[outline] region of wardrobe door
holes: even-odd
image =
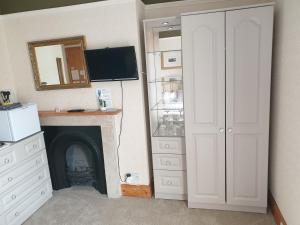
[[[226,127],[227,183],[227,204],[262,207],[267,207],[268,158],[269,115],[271,64],[273,15],[273,6],[269,6],[240,10],[226,12]]]
[[[225,23],[225,12],[185,16],[182,16],[182,35],[183,57],[184,100],[185,114],[186,156],[187,162],[188,202],[190,207],[199,207],[201,203],[225,203],[225,50],[225,33],[224,29]]]

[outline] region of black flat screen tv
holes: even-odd
[[[103,49],[87,50],[85,52],[86,61],[90,79],[91,82],[109,81],[132,80],[137,80],[139,79],[137,66],[136,55],[134,46],[127,46],[129,47],[107,48]]]

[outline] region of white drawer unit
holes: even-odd
[[[154,169],[163,170],[175,170],[179,171],[186,170],[186,160],[185,155],[167,154],[153,154],[152,159],[153,157],[153,167]]]
[[[186,194],[186,165],[185,146],[184,137],[152,137],[152,157],[153,161],[154,177],[155,197],[157,198],[168,199],[185,200],[187,195]]]
[[[0,151],[0,225],[20,225],[27,219],[52,196],[52,189],[45,146],[42,132],[41,132],[19,142],[11,144],[10,146]]]
[[[185,154],[184,139],[180,137],[173,137],[169,138],[152,138],[152,153],[156,153],[175,154]]]
[[[186,199],[186,172],[184,171],[174,171],[158,170],[154,170],[154,176],[155,196],[156,198],[173,199],[177,199],[182,200]]]

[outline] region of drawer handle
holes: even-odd
[[[8,179],[8,183],[9,182],[13,181],[13,177],[9,177]]]
[[[42,180],[43,179],[43,175],[39,175],[41,176],[38,176],[38,180]]]
[[[21,214],[19,212],[15,212],[15,217],[17,217]]]
[[[162,161],[161,165],[162,164],[164,166],[171,166],[172,164],[172,162],[167,160],[166,161]]]
[[[41,195],[44,195],[45,193],[45,191],[41,191]]]
[[[34,149],[37,149],[38,147],[37,143],[36,145],[35,143],[33,146]]]
[[[169,185],[167,186],[173,185],[173,182],[169,180],[167,180],[162,183],[165,185]]]
[[[164,146],[167,150],[168,148],[169,150],[170,146],[169,144],[165,144]]]
[[[13,194],[11,197],[12,200],[15,200],[17,196]]]
[[[6,158],[4,161],[4,164],[9,164],[10,163],[10,159]]]

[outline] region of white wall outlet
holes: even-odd
[[[126,179],[126,183],[130,184],[135,185],[139,184],[139,174],[137,173],[131,173],[131,176],[127,177]]]

